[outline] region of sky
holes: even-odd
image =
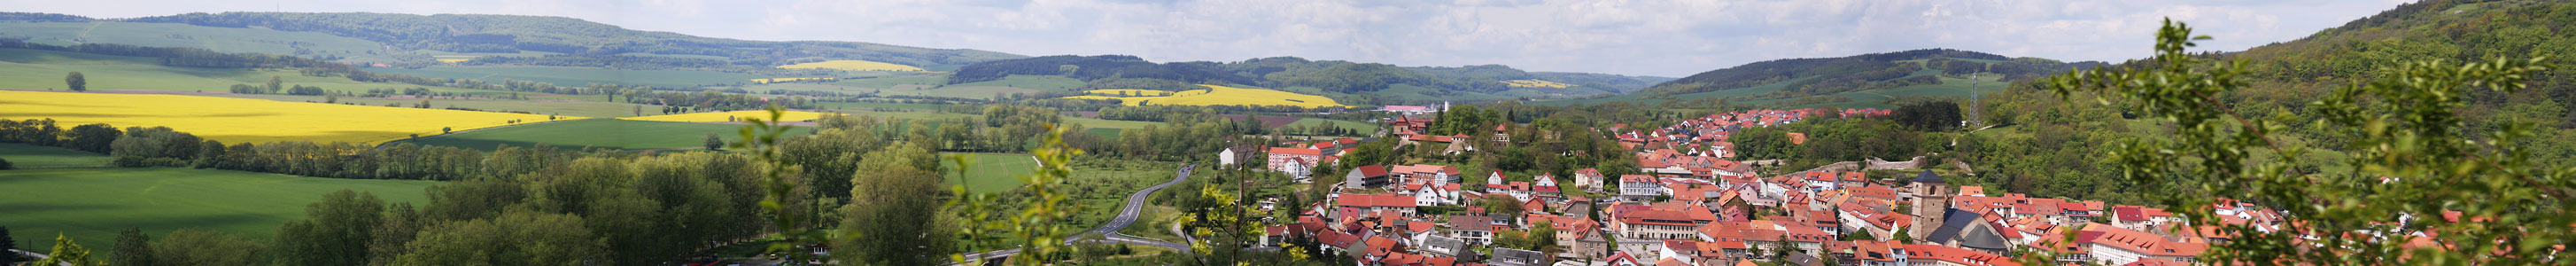
[[[734,39],[855,41],[935,48],[966,48],[1035,56],[1125,54],[1157,61],[1231,61],[1280,56],[1417,66],[1506,65],[1530,71],[1582,72],[1675,77],[1765,60],[1840,56],[1930,48],[1947,48],[2071,61],[2139,59],[2151,53],[2152,33],[2166,17],[2189,23],[2215,40],[2203,41],[2198,50],[2237,51],[2269,43],[2290,41],[2412,0],[1697,0],[1464,0],[1442,1],[1362,0],[451,0],[447,1],[245,0],[237,1],[165,0],[1,0],[7,11],[58,13],[104,18],[125,18],[199,12],[252,11],[534,15],[573,17],[635,29]]]

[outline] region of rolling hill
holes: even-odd
[[[1026,57],[1005,53],[964,49],[940,49],[857,42],[821,41],[772,42],[701,37],[667,32],[641,31],[572,18],[507,15],[449,14],[429,15],[362,13],[227,12],[223,13],[197,13],[124,19],[99,19],[57,14],[19,13],[0,14],[0,21],[18,22],[0,25],[0,36],[46,41],[41,43],[63,45],[90,42],[113,43],[144,46],[204,48],[221,52],[251,52],[344,58],[366,63],[427,63],[433,61],[430,56],[447,53],[509,53],[540,52],[568,56],[587,56],[625,60],[690,59],[756,65],[782,65],[840,59],[857,59],[935,69],[948,69],[977,62]]]
[[[1294,57],[1273,57],[1234,62],[1186,62],[1154,63],[1134,56],[1116,55],[1084,56],[1061,55],[984,62],[959,68],[947,83],[960,84],[999,80],[1013,76],[1061,76],[1083,81],[1085,90],[1132,89],[1179,91],[1200,89],[1195,84],[1240,85],[1327,96],[1347,104],[1385,105],[1447,101],[1481,101],[1583,97],[1633,91],[1670,78],[1581,73],[1528,72],[1501,65],[1486,65],[1455,67],[1413,67],[1331,60],[1315,61]]]
[[[1911,97],[1965,97],[1972,91],[1987,92],[1997,90],[2010,81],[2102,65],[2102,62],[2063,62],[2049,59],[2025,57],[2017,58],[1979,52],[1948,49],[1923,49],[1828,58],[1805,58],[1770,60],[1704,72],[1654,85],[1628,94],[1588,99],[1548,102],[1552,104],[1582,104],[1631,101],[1722,100],[1737,103],[1791,107],[1890,107],[1889,101]]]

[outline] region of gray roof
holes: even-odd
[[[1535,251],[1505,248],[1493,248],[1493,257],[1486,261],[1495,265],[1507,266],[1514,265],[1547,265],[1552,264],[1553,256],[1545,253]]]
[[[1943,215],[1943,223],[1938,225],[1937,229],[1926,236],[1927,243],[1948,243],[1959,235],[1969,225],[1981,221],[1980,214],[1959,209],[1948,209]]]
[[[1460,239],[1433,235],[1435,236],[1426,236],[1423,241],[1424,250],[1430,252],[1453,257],[1460,256],[1456,253],[1470,252],[1466,250],[1467,244]],[[1431,247],[1437,247],[1436,249]]]
[[[1911,181],[1917,183],[1945,183],[1941,177],[1928,170],[1925,170]]]
[[[1971,225],[1967,231],[1958,236],[1959,240],[1961,246],[1974,249],[1987,250],[2008,250],[2011,246],[2005,242],[2004,238],[1990,226],[1983,226]]]

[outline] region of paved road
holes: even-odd
[[[1195,165],[1188,165],[1179,169],[1172,180],[1140,190],[1129,195],[1126,202],[1119,215],[1101,226],[1084,232],[1068,236],[1067,244],[1071,244],[1081,239],[1083,235],[1096,234],[1104,234],[1103,242],[1134,244],[1160,247],[1183,251],[1189,250],[1189,245],[1185,243],[1177,243],[1117,233],[1137,221],[1152,193],[1184,181],[1194,171]],[[1017,248],[980,253],[967,254],[967,258],[977,260],[1011,256],[1020,252]]]
[[[39,260],[48,258],[49,257],[45,254],[36,253],[13,249],[6,250],[8,251],[16,253],[27,257],[33,259]],[[71,263],[60,263],[59,266],[71,266]]]

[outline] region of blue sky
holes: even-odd
[[[1358,1],[1332,0],[665,0],[249,1],[2,0],[8,11],[60,13],[107,18],[120,18],[198,12],[248,11],[513,14],[573,17],[638,29],[737,39],[858,41],[939,48],[969,48],[1028,55],[1083,54],[1128,54],[1158,61],[1234,61],[1273,56],[1430,66],[1502,64],[1533,71],[1588,72],[1675,77],[1762,60],[1838,56],[1938,47],[2075,61],[2134,59],[2149,54],[2151,33],[2165,16],[2188,22],[2217,40],[2204,42],[2200,50],[2232,51],[2294,39],[2408,2],[2404,0],[2179,0],[2044,1],[2022,0],[1608,0],[1586,1],[1552,0]]]

